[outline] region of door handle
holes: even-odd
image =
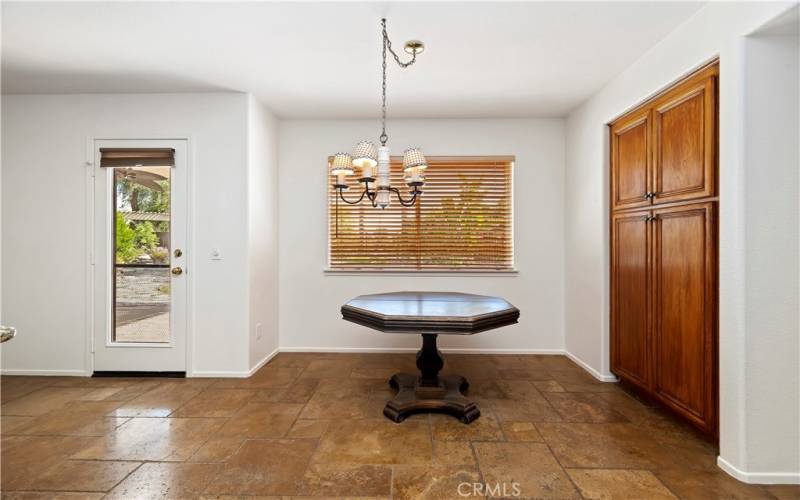
[[[171,269],[171,271],[172,275],[177,276],[181,275],[183,272],[182,268],[178,266]]]

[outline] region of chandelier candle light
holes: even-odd
[[[338,193],[337,204],[339,198],[347,204],[358,204],[366,197],[374,207],[387,208],[390,204],[390,193],[394,193],[403,206],[412,207],[422,192],[421,188],[424,184],[424,171],[427,167],[427,162],[419,148],[411,148],[404,151],[403,163],[405,180],[409,190],[410,198],[404,199],[399,190],[391,186],[390,177],[390,150],[386,145],[388,138],[386,131],[386,85],[387,51],[391,54],[398,65],[402,68],[406,68],[416,62],[416,56],[424,50],[424,44],[417,40],[407,41],[403,50],[412,55],[410,61],[402,62],[392,48],[386,29],[386,19],[381,20],[383,42],[382,59],[382,131],[379,137],[381,145],[377,150],[373,142],[363,141],[358,143],[352,155],[345,153],[336,153],[330,165],[330,174],[335,178],[334,187]],[[344,198],[343,191],[349,189],[346,180],[348,175],[352,175],[359,171],[358,182],[364,185],[361,195],[353,201]]]

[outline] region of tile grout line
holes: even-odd
[[[475,461],[475,465],[478,472],[479,479],[481,484],[485,486],[486,482],[480,462],[478,458],[476,450],[474,448],[474,441],[468,441],[470,449],[472,453],[473,458]],[[486,495],[483,496],[486,498]]]
[[[581,499],[585,499],[582,491],[575,482],[567,470],[563,465],[544,436],[541,432],[538,426],[534,422],[534,426],[539,433],[542,437],[543,442],[554,459],[566,476],[567,478],[576,490]]]
[[[653,476],[667,491],[678,499],[682,497],[674,491],[663,481],[661,479],[657,474],[658,470],[656,469],[640,469],[642,470],[646,470],[652,474]]]
[[[115,484],[109,489],[104,492],[104,496],[108,494],[112,491],[129,477],[141,468],[146,463],[144,462],[140,462],[139,465],[132,470],[127,474],[119,481]]]
[[[575,489],[580,498],[585,498],[583,495],[581,490],[574,481],[566,469],[553,451],[546,439],[539,429],[536,422],[532,422],[537,432],[542,438],[542,442],[547,448],[549,452],[563,472],[564,474]],[[552,404],[533,382],[534,381],[527,380],[526,382],[553,411],[558,415],[561,422],[563,422],[563,416]]]
[[[394,481],[395,469],[396,465],[391,463],[390,468],[390,480],[389,497],[390,499],[394,499]]]
[[[301,487],[304,487],[304,478],[309,471],[312,465],[312,461],[319,448],[323,435],[328,432],[330,426],[330,422],[321,435],[316,438],[316,443],[313,450],[309,456],[308,460],[301,479]],[[306,401],[298,411],[294,419],[286,432],[287,436],[292,429],[311,400],[318,389],[321,380],[317,379],[317,383],[311,394]],[[287,386],[287,390],[296,382],[301,379],[303,373],[305,372],[309,365],[305,365],[293,382]],[[295,489],[295,493],[299,494],[304,492],[299,492]]]

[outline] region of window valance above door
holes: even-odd
[[[175,163],[175,150],[171,148],[100,148],[101,158],[101,167],[145,167],[163,166],[174,167]]]

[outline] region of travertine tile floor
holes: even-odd
[[[478,402],[483,415],[470,426],[444,415],[416,415],[398,425],[382,417],[382,406],[392,394],[386,379],[396,371],[415,371],[413,355],[282,354],[249,379],[90,379],[59,377],[2,377],[2,498],[90,499],[344,497],[395,498],[476,498],[484,483],[494,492],[526,498],[729,499],[800,498],[800,487],[784,486],[762,487],[739,483],[715,467],[716,449],[663,411],[643,404],[613,384],[599,383],[563,356],[447,356],[445,371],[464,374],[471,382],[470,396]]]

